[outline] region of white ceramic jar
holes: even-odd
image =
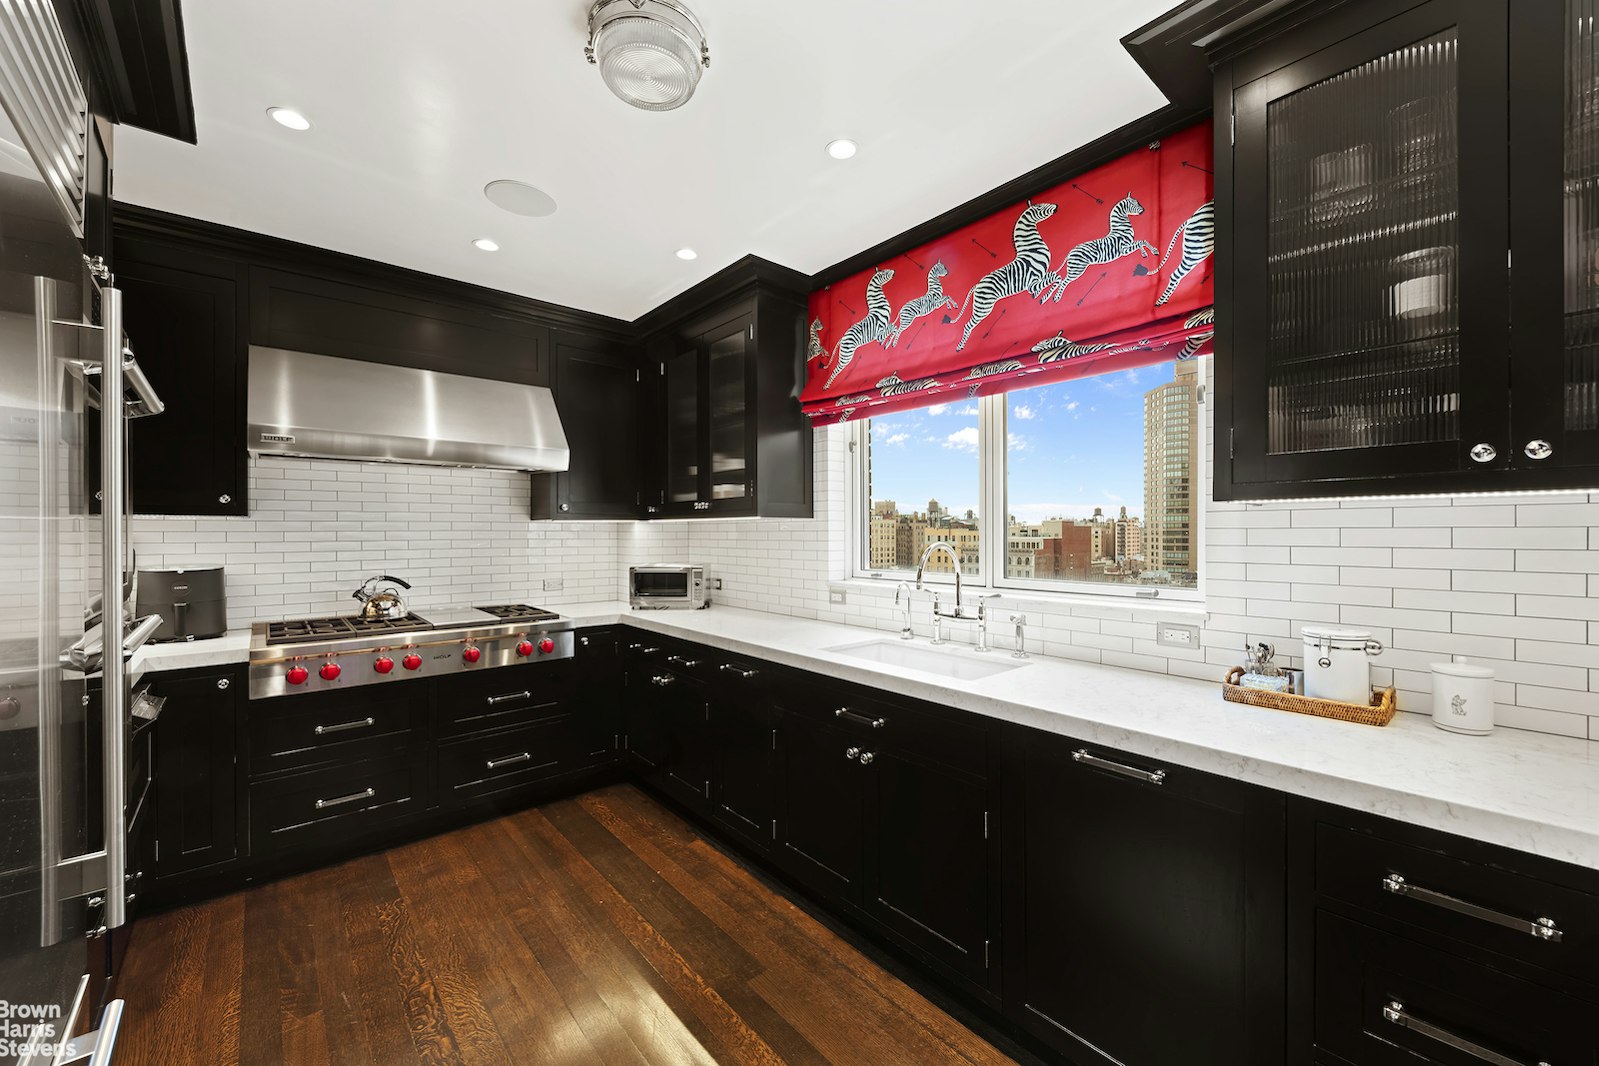
[[[1380,654],[1383,648],[1380,642],[1373,640],[1369,631],[1332,627],[1305,626],[1303,630],[1305,696],[1364,705],[1369,704],[1371,699],[1370,658]]]
[[[1474,735],[1487,735],[1493,731],[1495,710],[1494,669],[1485,666],[1459,662],[1431,663],[1433,690],[1433,721],[1440,728],[1455,732]]]

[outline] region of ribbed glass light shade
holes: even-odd
[[[703,72],[702,54],[703,40],[692,22],[662,5],[646,5],[641,11],[608,18],[595,30],[592,48],[603,79],[616,96],[632,106],[649,111],[668,111],[684,105],[692,96]]]

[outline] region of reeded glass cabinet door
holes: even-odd
[[[666,362],[664,388],[666,416],[666,503],[693,503],[701,499],[699,396],[700,392],[699,351],[691,343]]]
[[[739,321],[707,336],[708,354],[710,465],[711,499],[716,500],[735,500],[751,495],[749,462],[747,345],[749,325],[746,321]]]
[[[1234,200],[1234,416],[1230,442],[1234,483],[1372,480],[1467,469],[1473,444],[1506,417],[1507,356],[1505,154],[1504,4],[1435,0],[1243,86],[1235,94]]]

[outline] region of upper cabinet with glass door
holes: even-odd
[[[1512,21],[1507,0],[1433,0],[1423,3],[1355,2],[1300,21],[1282,33],[1260,35],[1244,50],[1222,43],[1216,86],[1217,121],[1218,281],[1216,496],[1222,499],[1516,490],[1599,485],[1598,453],[1582,437],[1599,429],[1599,75],[1588,0],[1527,4]]]
[[[647,345],[659,367],[659,483],[644,490],[645,517],[809,517],[812,513],[812,431],[799,411],[799,329],[804,308],[803,295],[758,292],[688,318],[654,336]]]

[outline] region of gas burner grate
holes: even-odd
[[[426,628],[427,624],[416,615],[408,614],[398,619],[365,620],[357,616],[336,616],[312,619],[299,619],[271,622],[267,624],[267,644],[271,645],[330,639],[374,633]]]
[[[477,606],[476,609],[493,615],[501,620],[510,621],[548,621],[556,619],[560,616],[555,612],[522,604]]]

